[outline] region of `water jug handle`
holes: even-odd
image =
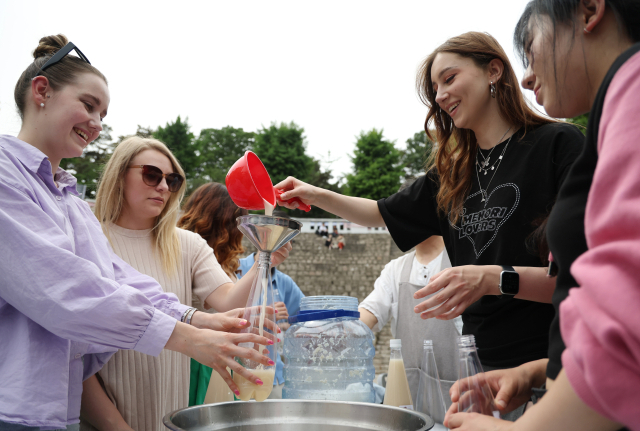
[[[291,203],[295,202],[298,203],[298,209],[308,212],[312,209],[311,208],[308,204],[303,203],[299,198],[295,197],[291,199],[284,201],[280,198],[280,197],[283,192],[282,190],[276,189],[274,188],[275,195],[277,200],[283,202]]]

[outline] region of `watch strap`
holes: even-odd
[[[502,267],[503,271],[514,272],[516,272],[514,268],[512,266],[506,265],[499,265]]]

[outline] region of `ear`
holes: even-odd
[[[46,103],[47,99],[47,92],[51,93],[51,88],[46,77],[42,76],[37,76],[32,80],[31,85],[31,94],[33,102],[40,106],[41,103]]]
[[[504,71],[504,66],[503,62],[499,59],[492,59],[488,66],[489,78],[492,82],[497,83],[501,78]]]
[[[581,0],[579,12],[580,22],[583,26],[586,33],[591,33],[601,21],[605,14],[605,0]]]

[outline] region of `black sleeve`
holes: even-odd
[[[378,207],[388,229],[398,247],[405,252],[433,235],[442,235],[437,210],[436,197],[438,189],[438,185],[435,174],[429,173],[418,178],[412,185],[389,197],[378,201]]]
[[[556,167],[556,185],[558,191],[566,178],[573,163],[582,151],[585,141],[585,137],[578,127],[574,125],[565,123],[557,123],[552,129],[554,133],[553,137],[554,157],[554,164]]]

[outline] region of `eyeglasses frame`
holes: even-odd
[[[147,166],[152,167],[157,169],[161,172],[162,178],[164,178],[168,188],[170,192],[174,193],[179,191],[182,186],[183,183],[184,185],[185,178],[181,175],[178,173],[173,172],[169,173],[165,173],[159,168],[153,165],[152,165],[132,165],[127,167],[127,169],[134,168],[138,168],[143,169]],[[170,186],[168,181],[166,177],[170,175],[176,175],[181,178],[182,178],[182,181],[178,190],[172,191],[170,190]],[[145,182],[146,185],[150,187],[157,187],[162,181],[161,179],[159,183],[154,186],[150,185]],[[143,176],[143,182],[144,180],[144,174]]]
[[[44,71],[48,68],[58,63],[73,50],[75,50],[79,57],[81,59],[87,63],[91,64],[87,57],[71,42],[68,42],[65,46],[58,51],[42,66],[40,70],[36,76],[41,76]]]

